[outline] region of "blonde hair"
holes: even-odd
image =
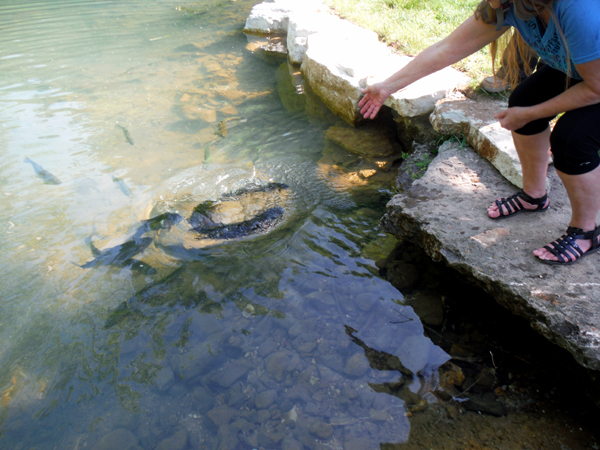
[[[537,54],[523,39],[517,30],[513,28],[512,32],[505,33],[497,40],[491,43],[490,50],[492,61],[492,69],[494,73],[499,53],[506,58],[504,70],[505,78],[513,89],[519,82],[520,65],[519,60],[521,59],[523,69],[528,77],[532,73],[534,68],[530,64]],[[557,21],[553,8],[548,8],[555,0],[513,0],[515,15],[522,20],[529,20],[539,15],[543,10],[547,8],[554,23],[564,46],[568,65],[567,70],[567,88],[571,72],[570,55],[564,34]],[[487,1],[482,0],[476,8],[474,14],[477,19],[489,24],[495,24],[497,20],[496,11]]]

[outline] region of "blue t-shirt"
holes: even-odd
[[[581,64],[600,58],[600,0],[556,0],[553,4],[553,9],[560,28],[564,34],[571,61],[571,78],[582,79],[573,64]],[[511,3],[510,9],[506,14],[504,25],[510,25],[516,28],[524,39],[538,54],[543,61],[550,66],[565,73],[568,73],[567,57],[563,42],[555,23],[551,18],[545,32],[541,20],[537,17],[525,21],[518,18],[514,12],[514,7]]]

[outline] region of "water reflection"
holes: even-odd
[[[380,279],[368,250],[382,237],[377,226],[386,202],[391,160],[366,182],[374,163],[324,142],[325,128],[342,123],[303,86],[295,67],[263,62],[246,50],[247,39],[240,31],[253,1],[229,2],[77,2],[13,3],[0,7],[0,14],[12,14],[8,32],[1,37],[0,114],[2,227],[0,283],[4,292],[0,304],[0,447],[5,448],[113,448],[117,445],[146,449],[241,448],[378,448],[382,442],[406,442],[410,431],[406,411],[424,400],[437,382],[436,369],[449,358],[423,335],[421,323],[398,291]],[[28,157],[60,180],[60,185],[44,184],[23,158]],[[269,227],[250,233],[239,224],[271,220],[263,213],[275,210],[280,213]],[[235,233],[212,235],[210,229],[236,225]],[[73,23],[68,30],[61,25],[65,13]]]

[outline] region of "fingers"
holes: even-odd
[[[358,107],[361,108],[360,111],[361,115],[366,119],[371,119],[375,118],[380,108],[381,107],[375,103],[377,99],[372,97],[371,93],[367,92],[368,88],[366,89],[361,89],[361,92],[365,93],[365,94],[358,103]]]
[[[373,106],[372,102],[370,100],[367,102],[362,102],[365,104],[363,105],[358,104],[360,105],[358,106],[362,106],[360,113],[364,116],[362,117],[368,118],[367,116],[371,110]]]
[[[364,114],[363,115],[364,118],[369,119],[374,119],[376,116],[380,108],[379,107],[374,105],[375,104],[370,104],[368,109],[366,113]]]

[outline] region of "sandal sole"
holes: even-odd
[[[571,265],[578,262],[584,258],[585,257],[594,254],[598,254],[600,251],[599,249],[594,249],[596,250],[589,251],[585,253],[581,256],[572,261],[565,262],[550,260],[546,260],[542,259],[537,256],[534,255],[534,258],[539,262],[548,265]]]
[[[488,216],[491,220],[496,220],[513,217],[514,216],[522,212],[533,213],[539,213],[547,211],[549,208],[549,204],[546,208],[530,210],[528,209],[521,209],[509,214],[503,215],[493,218]]]

